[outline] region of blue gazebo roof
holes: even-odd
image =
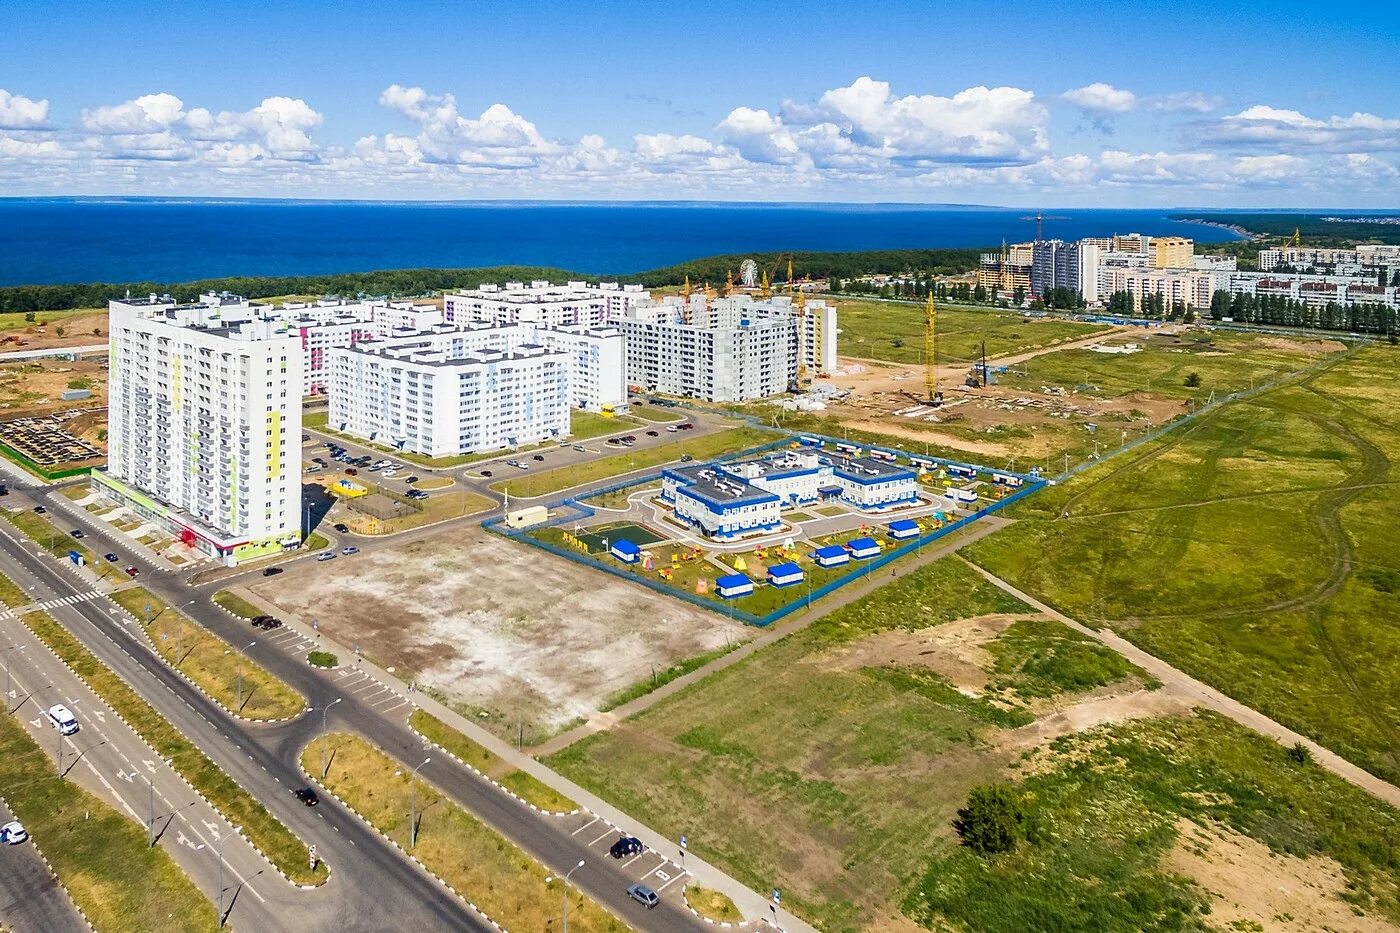
[[[611,543],[610,549],[626,554],[640,554],[642,548],[630,541],[623,538]]]

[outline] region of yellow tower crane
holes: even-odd
[[[924,346],[925,368],[925,385],[929,401],[937,401],[936,339],[936,309],[933,295],[930,290],[924,309]]]
[[[724,297],[728,298],[732,296],[735,283],[732,270],[726,270],[726,281],[724,289]]]
[[[1295,226],[1295,231],[1289,242],[1289,245],[1294,248],[1301,248],[1301,241],[1300,228]]]

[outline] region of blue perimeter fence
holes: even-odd
[[[666,596],[681,599],[699,607],[757,627],[766,627],[851,583],[870,577],[874,571],[891,563],[1012,504],[1044,487],[1047,483],[1040,477],[934,457],[926,457],[940,464],[973,467],[979,471],[1019,476],[1026,484],[1014,492],[952,523],[907,542],[874,558],[853,565],[849,572],[762,616],[755,615],[737,607],[732,600],[722,602],[700,596],[613,565],[605,552],[601,559],[530,536],[529,532],[593,518],[597,514],[595,509],[572,496],[546,505],[551,510],[568,510],[546,522],[519,529],[505,528],[503,517],[494,517],[481,522],[487,530],[651,589]],[[825,442],[836,443],[839,439],[807,432],[801,432],[718,458],[723,461],[745,458],[790,444],[800,436],[821,438]],[[655,481],[661,477],[662,468],[637,477],[588,491],[584,496],[589,498]],[[858,446],[908,457],[907,451],[862,444]]]

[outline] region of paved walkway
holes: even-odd
[[[1089,628],[1038,600],[988,571],[964,559],[970,567],[996,586],[1076,631],[1093,638],[1116,651],[1158,679],[1167,688],[1205,708],[1215,711],[1251,729],[1286,745],[1301,744],[1309,749],[1318,764],[1361,789],[1394,806],[1400,807],[1400,788],[1375,776],[1308,738],[1287,728],[1259,712],[1190,676],[1107,629],[1100,630]]]
[[[890,581],[883,573],[845,586],[820,601],[811,609],[797,613],[738,648],[703,666],[613,710],[597,713],[580,725],[557,735],[530,750],[530,754],[539,757],[548,756],[588,736],[629,718],[711,674],[740,662],[765,647],[807,627],[820,618],[863,597]],[[1009,524],[1011,520],[995,515],[986,515],[963,531],[956,533],[919,553],[892,566],[902,573],[907,573],[929,564]]]

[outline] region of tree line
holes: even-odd
[[[787,283],[787,261],[791,257],[794,280],[826,278],[848,279],[879,273],[906,274],[916,269],[931,274],[954,274],[975,268],[982,249],[918,249],[847,252],[796,252],[719,255],[632,274],[592,276],[552,267],[524,266],[443,269],[423,268],[305,276],[233,276],[174,283],[152,282],[21,285],[0,288],[0,313],[30,312],[104,307],[109,300],[154,293],[187,300],[206,292],[230,292],[252,299],[286,295],[332,295],[350,298],[365,296],[421,296],[493,282],[545,279],[557,282],[569,279],[612,280],[655,287],[681,284],[684,280],[721,286],[731,277],[737,278],[742,261],[752,258],[774,283]]]

